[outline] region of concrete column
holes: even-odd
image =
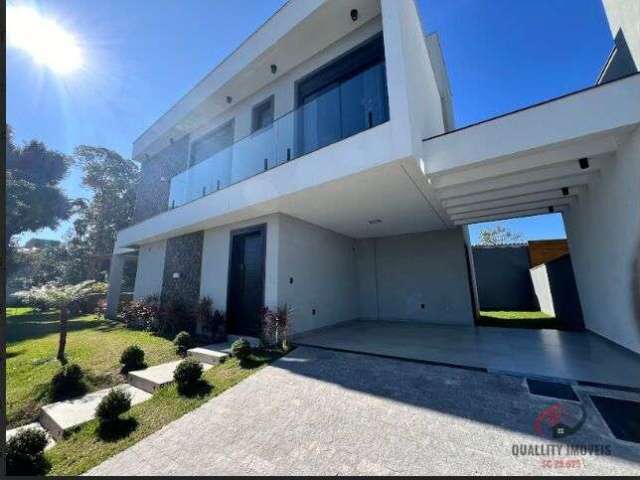
[[[110,264],[110,271],[108,280],[109,284],[107,296],[107,318],[114,318],[117,316],[124,268],[125,260],[125,256],[114,254],[112,257]]]

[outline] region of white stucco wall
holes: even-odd
[[[551,316],[555,316],[555,311],[554,306],[547,269],[545,264],[542,264],[530,269],[530,273],[535,293],[539,303],[541,311]]]
[[[621,143],[614,159],[607,162],[598,179],[579,199],[578,203],[565,214],[565,223],[585,324],[587,328],[640,354],[640,305],[637,272],[640,253],[640,128],[636,130]]]
[[[278,265],[278,288],[279,306],[286,304],[293,308],[292,334],[323,327],[340,322],[353,319],[358,316],[355,240],[289,216],[280,216]]]
[[[619,30],[622,30],[636,67],[640,68],[640,1],[636,0],[603,0],[603,4],[613,39],[615,38]]]
[[[139,249],[134,291],[134,299],[141,299],[153,295],[158,295],[161,293],[166,249],[166,240],[141,245]]]
[[[279,220],[278,215],[268,215],[243,222],[231,224],[204,231],[200,291],[200,297],[208,296],[212,299],[214,308],[225,311],[227,307],[227,291],[230,247],[231,231],[266,224],[265,292],[265,305],[272,306],[277,305],[278,238]]]
[[[474,324],[467,267],[464,253],[465,249],[464,236],[461,228],[431,232],[363,240],[357,242],[360,317],[365,319],[414,320],[442,324]]]
[[[390,114],[393,124],[393,139],[399,151],[408,146],[411,154],[418,158],[422,156],[422,139],[445,132],[444,119],[439,91],[425,40],[419,13],[413,0],[381,0],[381,6],[383,25],[389,94]]]

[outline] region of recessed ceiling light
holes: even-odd
[[[372,219],[367,222],[372,225],[374,224],[377,224],[382,223],[382,220],[380,219]]]

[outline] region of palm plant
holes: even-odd
[[[101,293],[103,289],[102,283],[91,280],[87,280],[74,285],[58,285],[54,283],[50,283],[40,286],[34,287],[25,291],[16,292],[14,295],[20,298],[26,303],[43,305],[47,308],[51,309],[55,309],[59,311],[60,328],[60,333],[57,358],[62,364],[66,363],[65,354],[66,341],[68,326],[69,307],[74,303],[82,301],[95,293]]]

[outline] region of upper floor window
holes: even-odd
[[[190,165],[193,166],[213,156],[217,153],[232,145],[234,140],[234,121],[232,120],[201,138],[193,142],[191,146],[191,150]]]
[[[297,102],[299,110],[297,150],[299,154],[307,153],[385,122],[389,120],[383,37],[379,34],[298,82],[297,87]]]
[[[274,120],[274,100],[272,96],[254,107],[252,113],[252,132],[258,131],[271,125]]]

